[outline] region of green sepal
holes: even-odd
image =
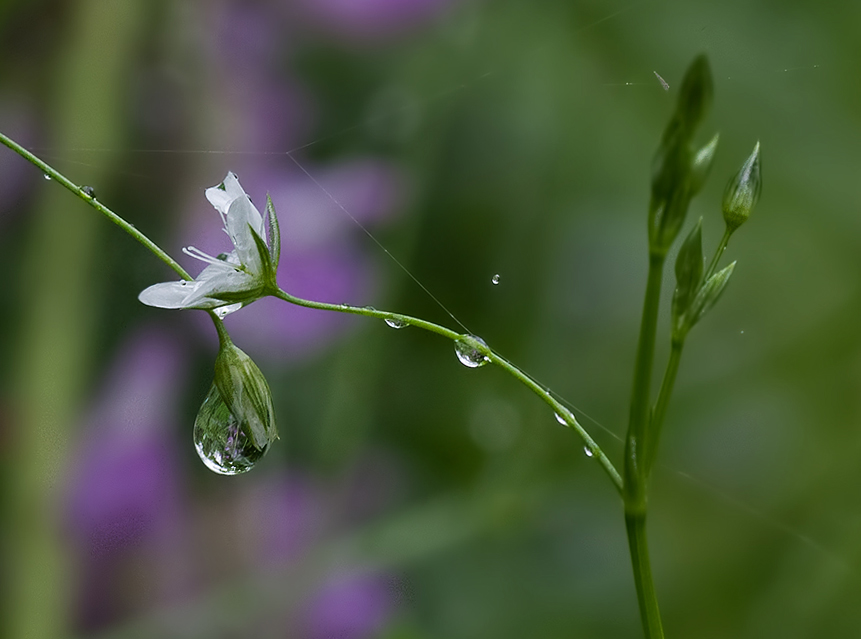
[[[266,203],[266,211],[268,222],[268,242],[273,271],[277,271],[278,266],[280,259],[281,241],[280,228],[274,205],[269,194],[267,192]]]
[[[720,271],[713,274],[703,285],[700,289],[685,315],[683,326],[683,332],[685,333],[691,329],[715,304],[723,292],[734,270],[736,262],[732,263]]]
[[[700,218],[683,243],[676,258],[675,264],[676,286],[672,301],[672,310],[673,326],[677,328],[694,300],[700,288],[701,280],[703,275],[704,259],[702,247],[702,218]]]
[[[272,255],[269,248],[263,238],[259,236],[253,228],[249,225],[249,229],[254,240],[262,265],[263,274],[266,281],[264,287],[272,289],[277,288],[276,280],[277,276],[277,263],[273,263]]]
[[[713,96],[713,82],[709,63],[705,54],[699,54],[688,68],[683,79],[678,99],[676,113],[682,123],[688,138],[692,138],[694,131],[705,116],[710,108]]]
[[[719,133],[716,133],[710,141],[696,152],[692,160],[691,173],[690,188],[692,196],[696,195],[702,188],[706,180],[711,169],[719,140]]]
[[[227,339],[222,342],[215,364],[214,383],[224,402],[257,449],[263,450],[273,441],[278,438],[271,392],[267,382],[261,371],[249,356]]]

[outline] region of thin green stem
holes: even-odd
[[[727,225],[723,236],[717,248],[703,279],[703,282],[707,281],[713,275],[722,256],[727,246],[733,231]]]
[[[621,494],[623,485],[622,478],[605,453],[576,419],[573,414],[546,389],[523,371],[488,347],[482,349],[482,354],[492,363],[503,369],[534,392],[553,409],[556,414],[563,418],[567,426],[581,437],[592,457],[597,460]],[[270,293],[281,300],[301,306],[322,310],[348,313],[386,320],[423,329],[455,341],[464,338],[463,334],[425,320],[406,315],[379,310],[369,307],[359,307],[342,304],[334,304],[312,301],[297,297],[279,289]]]
[[[648,475],[646,465],[647,454],[653,434],[650,428],[650,404],[651,374],[653,366],[658,313],[665,256],[661,253],[650,252],[649,269],[635,367],[629,427],[626,439],[624,493],[626,529],[643,627],[646,639],[663,639],[663,634],[656,594],[652,578],[646,539],[645,523],[647,484]]]
[[[78,197],[101,213],[148,249],[158,258],[174,270],[182,278],[186,280],[193,279],[175,260],[141,232],[110,209],[99,202],[85,187],[76,185],[54,168],[0,132],[0,142],[33,164],[42,171],[44,175],[63,186]]]
[[[654,461],[669,400],[673,390],[676,377],[684,344],[684,337],[677,338],[673,337],[669,358],[657,399],[652,412],[650,427],[650,434],[644,456],[646,477],[648,477]]]
[[[645,515],[644,511],[629,512],[626,508],[625,521],[640,612],[646,639],[663,639],[664,635],[651,569],[646,536]]]
[[[629,425],[626,439],[625,462],[625,503],[645,504],[645,484],[646,476],[642,465],[650,418],[650,402],[651,374],[653,366],[655,343],[664,261],[664,255],[651,253],[635,366]]]

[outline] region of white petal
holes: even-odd
[[[256,243],[251,233],[251,228],[263,239],[263,221],[261,215],[247,197],[243,197],[236,200],[231,204],[227,214],[227,230],[236,248],[237,256],[242,264],[246,266],[251,273],[258,274],[262,273],[262,266]]]
[[[247,273],[233,269],[216,269],[216,264],[204,270],[194,284],[199,284],[192,293],[184,301],[184,308],[213,308],[224,305],[225,301],[221,298],[224,294],[241,293],[255,288],[255,278]]]
[[[139,294],[139,300],[143,303],[150,306],[162,308],[175,309],[187,308],[186,301],[189,296],[200,286],[200,282],[177,281],[179,282],[166,282],[153,285],[147,288]]]
[[[230,204],[235,200],[241,197],[247,197],[239,182],[237,176],[229,171],[221,185],[206,189],[205,194],[209,202],[222,214],[226,215]]]

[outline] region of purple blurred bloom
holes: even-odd
[[[391,581],[378,574],[359,573],[350,575],[343,575],[326,584],[312,599],[305,612],[305,627],[308,639],[364,639],[376,636],[384,627],[394,609],[394,593]]]
[[[261,565],[278,567],[301,556],[313,543],[320,534],[325,522],[325,517],[322,496],[310,481],[294,473],[279,473],[255,482],[242,497],[239,519],[242,527],[243,546],[252,550],[252,560]]]
[[[452,4],[454,0],[300,0],[301,7],[309,18],[324,28],[347,37],[365,40],[395,35],[420,26],[439,16]]]
[[[180,507],[178,462],[172,428],[175,422],[174,411],[183,373],[182,349],[163,333],[147,330],[134,336],[119,354],[85,429],[70,482],[68,519],[72,530],[91,553],[106,553],[138,541],[177,518]]]

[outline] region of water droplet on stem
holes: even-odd
[[[555,418],[558,423],[564,426],[568,426],[568,424],[566,420],[563,416],[558,413],[554,413]]]
[[[470,335],[455,340],[455,349],[458,360],[465,366],[472,368],[480,367],[486,364],[490,361],[480,347],[488,348],[486,344],[481,338]]]
[[[390,327],[396,329],[400,329],[405,327],[409,325],[407,321],[397,318],[385,318],[385,323]]]

